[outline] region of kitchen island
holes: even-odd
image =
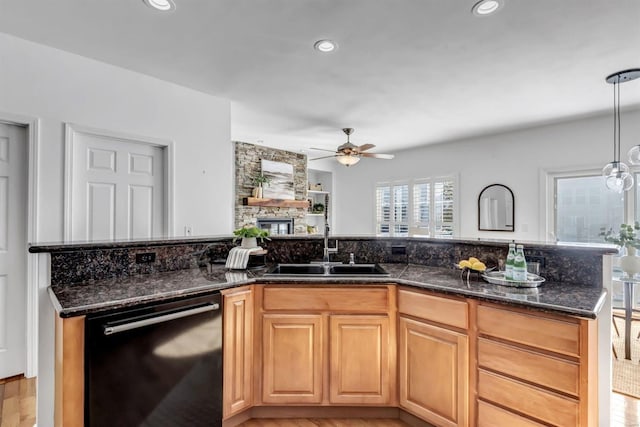
[[[451,267],[392,262],[383,263],[390,277],[309,278],[263,277],[262,271],[227,272],[221,264],[199,262],[192,268],[85,281],[81,284],[53,283],[50,290],[62,332],[61,346],[79,339],[78,325],[85,316],[148,304],[220,292],[224,296],[225,423],[230,426],[250,417],[301,415],[303,406],[310,417],[347,407],[355,417],[382,410],[414,424],[425,421],[435,425],[598,425],[597,370],[597,316],[606,299],[606,290],[598,283],[547,280],[540,288],[526,289],[507,288],[464,278]],[[305,364],[286,356],[291,350],[310,351]],[[300,341],[292,343],[282,338],[282,330],[295,331]],[[307,383],[286,383],[285,378],[308,378]],[[82,350],[76,347],[69,356],[82,359]],[[600,257],[609,250],[599,249],[587,256]],[[354,366],[365,366],[370,375],[362,375]],[[75,326],[65,335],[65,322]],[[284,376],[287,368],[296,371]],[[83,373],[76,366],[75,375]]]
[[[461,272],[452,268],[434,267],[411,264],[382,264],[390,276],[375,278],[341,277],[337,278],[315,277],[262,277],[266,269],[250,271],[229,271],[221,264],[211,264],[205,267],[95,281],[78,286],[70,286],[65,284],[53,285],[49,289],[57,313],[62,317],[70,317],[123,308],[168,299],[193,296],[250,284],[267,285],[275,283],[303,284],[340,284],[346,286],[354,286],[376,283],[391,283],[440,292],[446,294],[470,297],[563,314],[575,315],[595,319],[601,308],[606,295],[606,290],[583,284],[546,282],[538,288],[516,288],[494,285],[485,282],[476,274],[466,281]]]

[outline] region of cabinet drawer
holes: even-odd
[[[525,414],[555,426],[577,426],[579,418],[579,406],[576,400],[550,392],[495,374],[480,369],[478,379],[478,397]]]
[[[387,287],[373,287],[344,289],[344,287],[298,287],[279,287],[271,285],[264,288],[263,295],[263,306],[264,310],[325,311],[343,311],[353,313],[363,312],[368,313],[380,312],[385,313],[389,310],[389,292]]]
[[[563,392],[577,396],[579,392],[579,366],[575,363],[530,351],[520,349],[504,344],[497,343],[480,337],[478,344],[478,363],[480,367],[496,371]]]
[[[543,425],[531,420],[492,405],[486,402],[480,401],[478,403],[478,427],[544,427]]]
[[[480,333],[522,344],[573,356],[579,356],[580,340],[580,329],[578,324],[495,308],[481,305],[478,309],[478,329]]]
[[[463,329],[468,329],[468,307],[466,302],[432,295],[404,290],[398,290],[398,308],[400,313]]]

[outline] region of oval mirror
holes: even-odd
[[[514,196],[512,191],[506,186],[499,184],[494,184],[486,187],[481,191],[478,200],[478,229],[485,231],[514,231]]]

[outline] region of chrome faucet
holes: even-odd
[[[327,265],[330,263],[330,259],[329,255],[332,253],[338,253],[338,244],[337,240],[336,240],[334,249],[329,247],[329,232],[330,228],[328,222],[325,222],[324,239],[323,263]]]

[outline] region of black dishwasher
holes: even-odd
[[[166,427],[199,426],[216,427],[222,425],[222,323],[220,294],[152,305],[103,315],[87,317],[85,357],[85,427],[139,427]]]

